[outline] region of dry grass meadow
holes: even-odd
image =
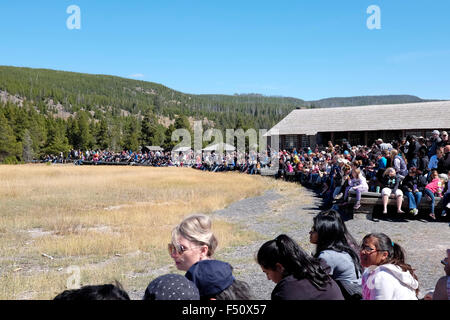
[[[0,172],[0,299],[51,299],[60,292],[66,289],[69,266],[80,266],[81,285],[110,283],[114,280],[120,281],[126,289],[146,286],[150,280],[147,272],[172,263],[167,251],[171,229],[186,216],[193,213],[207,213],[224,208],[233,202],[249,197],[262,194],[265,190],[272,189],[293,192],[292,184],[260,176],[252,176],[235,173],[210,173],[186,168],[108,167],[61,165],[26,165],[10,166],[2,165]],[[257,239],[257,234],[247,232],[238,226],[221,220],[213,220],[213,228],[220,241],[219,251]]]

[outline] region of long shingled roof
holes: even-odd
[[[393,130],[432,129],[443,128],[450,128],[450,101],[440,101],[436,102],[429,102],[383,105],[376,105],[345,107],[310,109],[298,109],[294,110],[265,134],[265,136],[270,136],[275,135],[277,129],[279,135],[314,135],[321,132],[364,131]]]

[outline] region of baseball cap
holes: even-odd
[[[232,269],[231,265],[225,262],[217,260],[201,260],[193,265],[187,272],[185,276],[194,283],[197,287],[201,296],[213,296],[218,294],[230,286],[235,279],[232,273]]]
[[[168,274],[158,277],[151,282],[146,289],[143,300],[200,300],[200,296],[199,291],[194,283],[185,277],[181,275],[177,274]]]

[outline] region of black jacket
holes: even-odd
[[[340,289],[336,282],[330,278],[331,282],[326,285],[325,290],[320,290],[315,287],[310,280],[306,279],[297,280],[294,276],[290,275],[282,279],[275,287],[271,295],[271,300],[345,300]]]
[[[417,189],[422,192],[427,183],[426,184],[426,179],[425,177],[421,175],[417,175],[413,177],[408,174],[403,180],[401,184],[401,189],[404,193],[409,192],[414,192],[414,187],[415,185]]]
[[[399,178],[398,173],[396,176],[392,178],[387,175],[383,175],[380,182],[382,183],[383,187],[384,188],[388,188],[392,189],[392,193],[395,193],[397,190],[399,186]]]
[[[443,157],[438,161],[438,165],[437,169],[439,174],[443,173],[446,174],[447,174],[450,169],[450,153],[445,153]]]

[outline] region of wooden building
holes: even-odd
[[[432,131],[436,129],[440,131],[444,130],[450,132],[450,101],[429,102],[385,105],[376,105],[332,108],[306,109],[295,109],[265,134],[268,138],[268,146],[278,134],[280,149],[287,149],[318,146],[326,146],[329,140],[338,145],[344,137],[353,145],[369,145],[379,138],[386,142],[412,135],[430,137]]]

